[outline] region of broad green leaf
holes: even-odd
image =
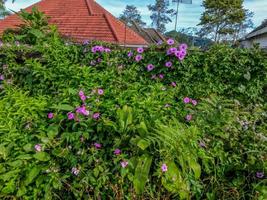
[[[30,182],[31,184],[33,180],[37,177],[40,172],[40,167],[35,166],[35,167],[32,168],[27,175],[27,177],[25,181],[25,184],[26,186],[30,184]]]
[[[149,142],[143,139],[142,139],[138,141],[137,145],[140,149],[144,150],[151,144]]]
[[[56,135],[57,137],[58,131],[58,126],[52,125],[48,127],[47,131],[47,135],[49,139],[53,139]]]
[[[50,160],[50,157],[48,153],[44,152],[39,152],[33,155],[35,156],[32,156],[38,160],[42,161],[46,161]]]
[[[60,105],[52,106],[51,109],[55,109],[65,111],[73,111],[74,109],[75,108],[67,104],[58,104]]]
[[[138,163],[135,170],[134,181],[133,180],[135,190],[138,195],[142,194],[144,190],[146,182],[147,182],[150,169],[152,161],[152,157],[148,155],[143,155],[138,159]]]

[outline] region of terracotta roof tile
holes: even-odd
[[[147,42],[139,35],[129,28],[127,27],[110,13],[93,0],[43,0],[25,9],[26,11],[31,12],[32,7],[36,6],[39,10],[43,12],[50,17],[49,23],[57,25],[60,33],[64,36],[69,36],[79,41],[87,40],[98,40],[115,43],[121,44],[134,45],[147,45]],[[17,15],[13,14],[0,21],[0,35],[6,28],[15,28],[22,24],[22,22]]]

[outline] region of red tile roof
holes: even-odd
[[[50,17],[49,23],[57,25],[60,33],[64,36],[72,37],[78,41],[91,40],[96,40],[115,43],[119,44],[136,45],[147,45],[147,42],[143,38],[128,27],[127,27],[125,31],[125,25],[93,0],[43,0],[25,9],[26,11],[31,12],[32,7],[36,7]],[[0,21],[0,34],[2,34],[5,29],[10,28],[15,28],[23,23],[22,22],[17,15],[13,14]]]

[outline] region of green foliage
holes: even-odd
[[[43,38],[37,39],[33,46],[26,45],[24,39],[18,44],[3,44],[0,51],[0,199],[35,199],[203,199],[266,199],[266,193],[267,153],[266,96],[266,81],[267,63],[266,54],[258,49],[234,49],[227,46],[214,46],[205,52],[196,49],[188,51],[188,55],[182,62],[173,56],[165,55],[169,47],[165,44],[146,49],[140,62],[135,61],[136,50],[121,49],[115,46],[96,43],[111,48],[111,52],[95,53],[90,52],[96,44],[92,43],[82,45],[64,41],[55,35],[50,38],[49,34]],[[197,99],[197,105],[182,102],[186,96]],[[151,79],[152,75],[164,74],[164,78]],[[146,70],[147,64],[152,64],[156,67],[151,71]],[[165,67],[166,61],[172,61],[172,68]],[[134,57],[127,57],[128,51],[133,51]],[[37,36],[30,34],[29,43]],[[86,98],[81,100],[83,93]],[[170,83],[176,82],[176,87]],[[192,120],[186,117],[192,115]],[[260,173],[265,173],[262,178]]]

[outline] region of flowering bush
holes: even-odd
[[[186,44],[177,44],[171,39],[166,43],[148,48],[124,49],[108,44],[86,42],[82,45],[66,42],[54,36],[32,46],[26,46],[23,42],[8,44],[3,42],[0,52],[0,198],[44,199],[125,199],[240,199],[266,198],[267,149],[266,142],[266,95],[264,91],[266,84],[267,60],[265,54],[258,49],[247,50],[230,48],[225,46],[215,46],[205,52],[188,49]]]

